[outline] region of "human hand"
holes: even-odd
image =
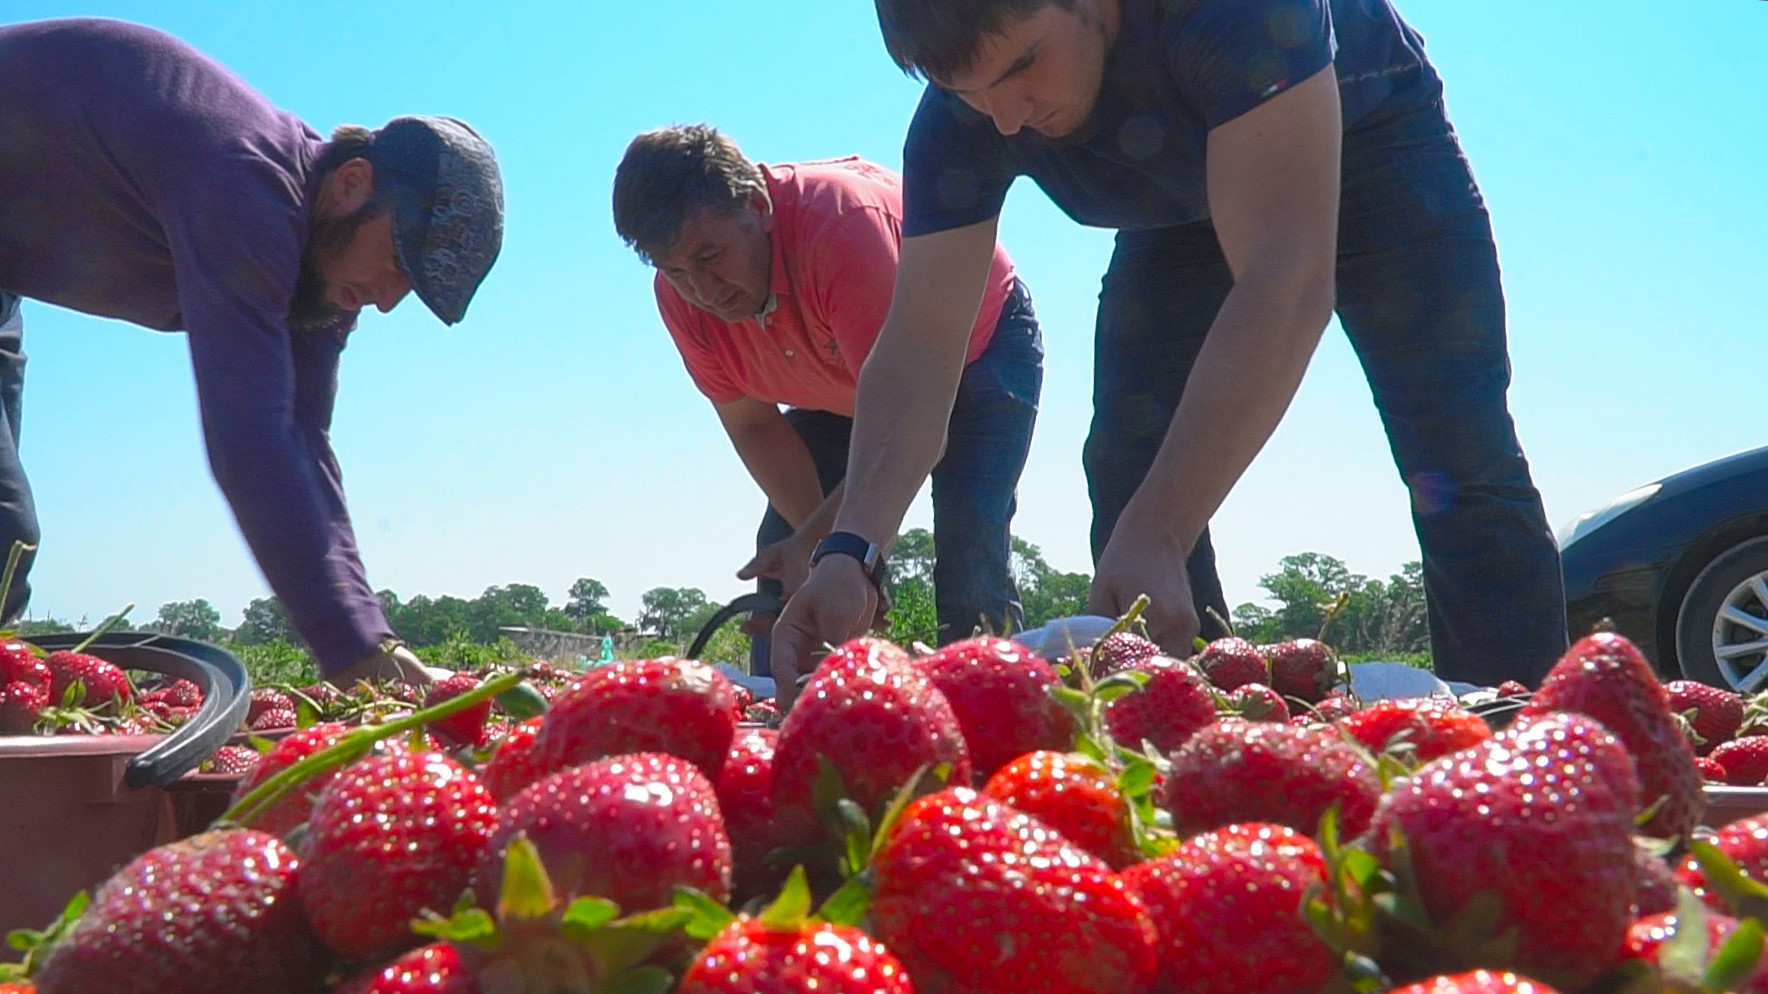
[[[1187,550],[1176,543],[1160,538],[1153,529],[1144,530],[1130,523],[1127,513],[1119,522],[1097,565],[1089,597],[1088,613],[1117,618],[1127,613],[1139,596],[1146,594],[1150,601],[1142,616],[1151,640],[1174,655],[1185,658],[1191,654],[1200,628],[1186,569]]]
[[[759,551],[737,574],[738,579],[749,580],[764,578],[776,580],[782,585],[781,601],[788,601],[804,584],[810,573],[810,559],[815,543],[806,543],[795,534]]]
[[[380,682],[395,681],[423,687],[431,686],[435,681],[430,671],[404,643],[389,638],[376,653],[336,673],[327,676],[327,681],[347,691],[360,681]]]
[[[770,664],[776,687],[775,704],[783,714],[796,700],[798,675],[811,670],[811,659],[824,645],[837,645],[864,634],[872,625],[879,609],[880,595],[858,561],[846,555],[833,555],[825,558],[811,573],[796,597],[789,601],[774,628]]]

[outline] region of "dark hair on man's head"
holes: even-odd
[[[683,222],[702,208],[735,213],[756,194],[766,197],[767,187],[760,169],[743,155],[734,141],[707,124],[666,127],[641,134],[630,143],[616,172],[613,191],[613,211],[616,230],[622,239],[649,264],[677,241]]]
[[[1010,22],[1029,16],[1050,3],[1068,9],[1075,0],[874,0],[886,48],[897,65],[909,75],[936,81],[947,79],[972,67],[985,38],[1004,30]]]
[[[330,141],[325,147],[314,167],[315,174],[323,177],[351,159],[366,158],[374,137],[374,132],[367,128],[356,125],[341,125],[333,130]]]

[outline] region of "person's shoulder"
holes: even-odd
[[[770,191],[783,221],[799,229],[814,230],[835,224],[857,212],[880,211],[893,216],[900,215],[902,180],[894,171],[858,156],[846,156],[838,158],[813,160],[770,167]]]

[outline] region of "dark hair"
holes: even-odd
[[[948,78],[972,67],[984,39],[1002,31],[1011,21],[1027,17],[1050,3],[1069,10],[1074,0],[874,0],[887,51],[904,73],[935,81]]]
[[[333,130],[330,142],[326,145],[314,167],[314,173],[322,178],[346,162],[358,158],[366,158],[375,135],[370,129],[356,125],[341,125]]]
[[[744,156],[734,141],[707,124],[666,127],[641,134],[630,143],[616,171],[612,197],[615,228],[621,239],[648,263],[675,243],[688,216],[703,208],[735,212],[757,194],[767,196],[766,183],[758,167]]]

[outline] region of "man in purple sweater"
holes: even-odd
[[[163,32],[121,22],[85,19],[36,22],[0,28],[0,556],[16,541],[38,544],[38,521],[17,450],[23,367],[21,297],[187,335],[210,466],[258,563],[327,678],[343,684],[362,677],[428,680],[416,657],[394,637],[360,561],[328,435],[341,352],[363,306],[389,311],[411,290],[448,325],[459,321],[501,247],[503,202],[500,176],[490,146],[468,126],[448,118],[400,118],[377,130],[341,127],[328,142],[212,60]],[[28,586],[16,579],[0,614],[14,618],[28,601]]]

